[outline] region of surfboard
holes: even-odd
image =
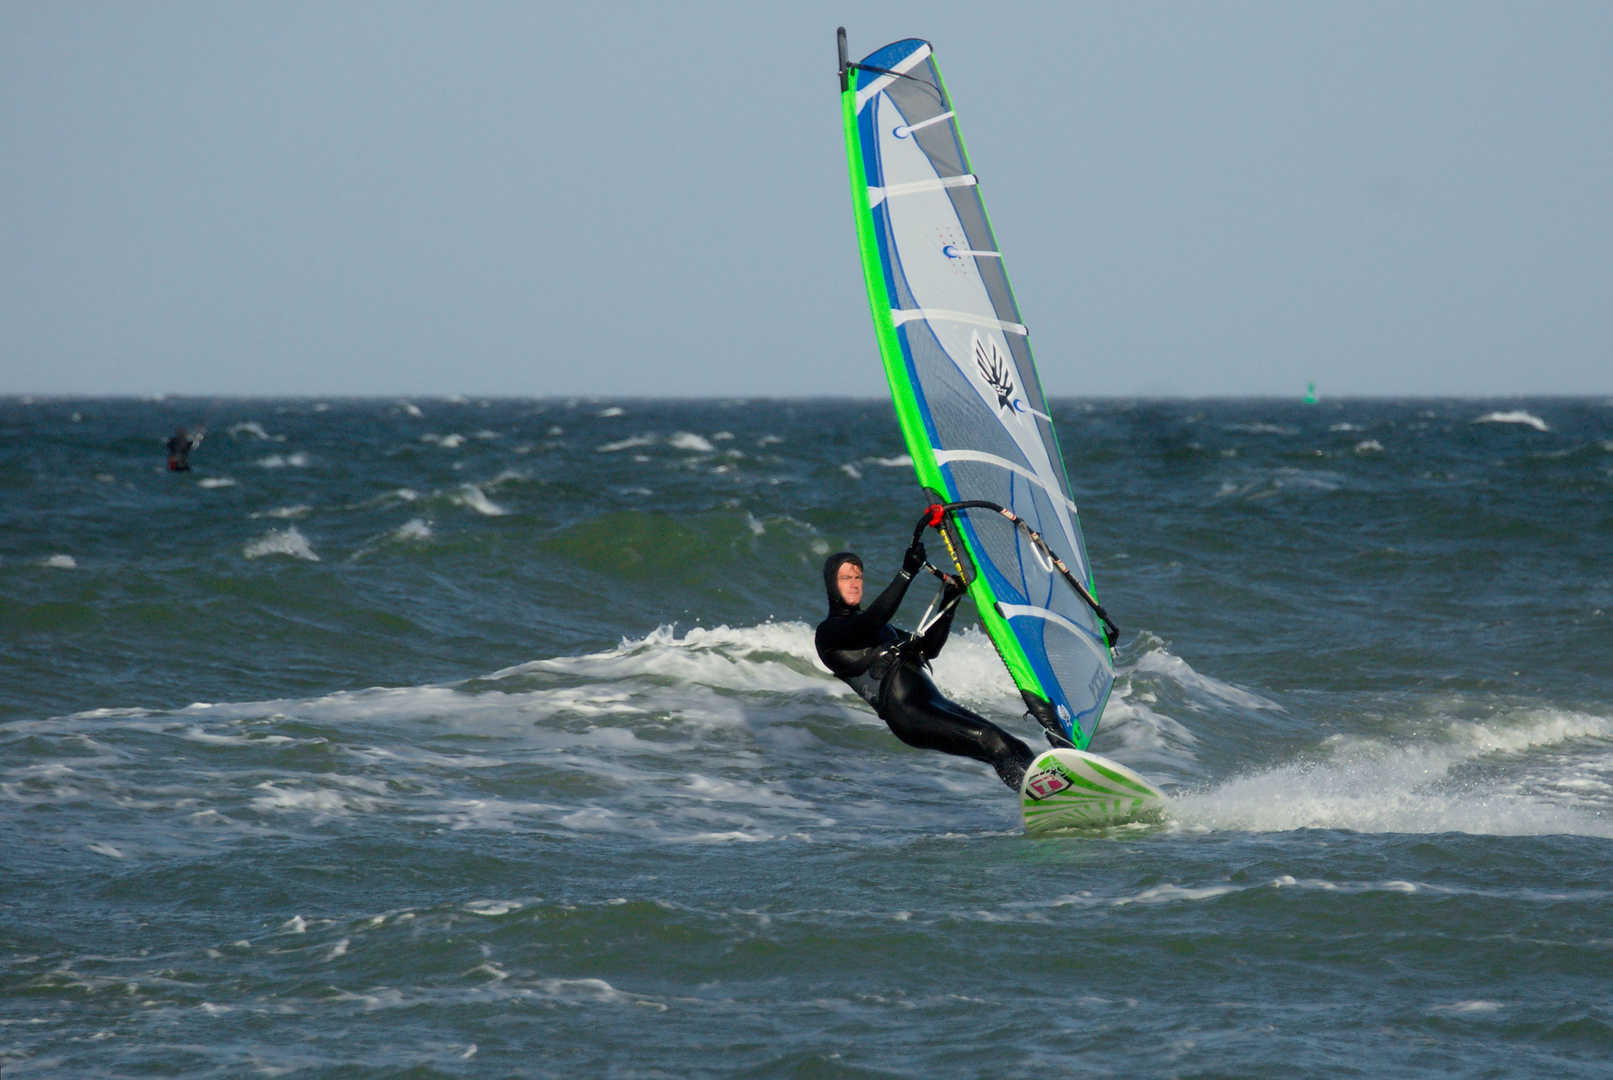
[[[1069,749],[1051,749],[1038,756],[1028,768],[1020,788],[1021,811],[1027,832],[1034,835],[1060,830],[1100,827],[1136,820],[1159,819],[1164,813],[1167,798],[1154,784],[1124,765],[1088,751]]]

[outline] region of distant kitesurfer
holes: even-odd
[[[939,654],[949,634],[960,584],[948,577],[941,602],[941,617],[920,636],[891,627],[889,621],[898,609],[915,573],[926,565],[924,544],[916,541],[906,553],[901,571],[865,611],[861,606],[863,594],[863,563],[857,555],[846,551],[830,556],[823,569],[830,616],[817,626],[815,645],[824,664],[868,702],[901,741],[913,746],[971,758],[991,764],[1003,782],[1017,793],[1026,768],[1036,756],[1029,746],[995,724],[944,697],[926,673],[928,662]]]
[[[184,427],[180,427],[175,434],[165,442],[168,453],[168,470],[176,472],[190,471],[189,453],[200,443],[200,436],[193,438]]]

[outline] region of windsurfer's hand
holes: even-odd
[[[911,576],[924,566],[927,559],[927,554],[922,541],[915,541],[906,552],[903,563],[902,569]]]

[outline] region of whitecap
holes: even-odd
[[[879,457],[867,459],[870,463],[884,467],[893,468],[911,467],[914,463],[909,454],[901,454],[890,457]]]
[[[237,486],[237,481],[228,477],[207,477],[198,481],[198,486],[205,489],[213,489]]]
[[[480,487],[472,484],[464,484],[453,500],[457,504],[465,506],[485,516],[506,516],[509,511],[490,500]]]
[[[269,436],[263,427],[255,421],[249,421],[233,424],[226,432],[232,436],[249,435],[260,440],[268,440]]]
[[[1376,439],[1370,439],[1359,442],[1354,448],[1355,454],[1362,454],[1382,452],[1384,449],[1383,445]]]
[[[1447,1005],[1432,1006],[1430,1011],[1452,1014],[1470,1014],[1477,1013],[1484,1014],[1496,1012],[1505,1007],[1503,1003],[1492,1001],[1475,999],[1457,1002]]]
[[[311,511],[311,506],[304,504],[297,504],[288,506],[273,508],[269,510],[255,513],[249,516],[255,519],[266,518],[289,520],[299,519]]]
[[[259,459],[256,464],[263,468],[304,467],[309,464],[309,456],[303,452],[298,452],[288,455],[281,455],[277,454]]]
[[[1581,791],[1561,790],[1539,777],[1461,781],[1456,774],[1467,764],[1502,755],[1519,755],[1577,739],[1613,737],[1613,721],[1594,715],[1539,709],[1519,717],[1515,723],[1451,721],[1428,736],[1405,740],[1333,736],[1319,747],[1320,756],[1240,776],[1205,789],[1173,794],[1172,813],[1179,823],[1255,832],[1323,828],[1385,833],[1457,832],[1486,835],[1532,835],[1565,834],[1613,837],[1613,825],[1606,820],[1606,800]]]
[[[73,556],[66,554],[54,554],[43,560],[41,565],[49,568],[72,569],[77,568],[77,562]]]
[[[1128,671],[1135,672],[1148,672],[1162,675],[1184,687],[1234,706],[1255,710],[1284,711],[1281,705],[1255,693],[1201,674],[1182,659],[1161,648],[1146,651]]]
[[[1245,887],[1236,885],[1218,885],[1193,888],[1177,886],[1168,882],[1148,888],[1132,896],[1118,898],[1110,901],[1111,906],[1126,906],[1132,904],[1156,904],[1213,899],[1240,891]]]
[[[284,530],[272,531],[248,543],[243,552],[245,558],[252,559],[274,555],[285,555],[309,561],[320,561],[319,556],[314,552],[303,534],[293,525]]]
[[[1475,419],[1472,423],[1495,423],[1525,425],[1542,432],[1546,432],[1551,430],[1548,424],[1537,416],[1522,410],[1516,410],[1507,412],[1493,411]]]
[[[675,449],[705,453],[714,452],[714,447],[712,443],[698,434],[680,431],[673,434],[669,440],[669,445]]]
[[[848,463],[841,466],[841,471],[853,480],[861,480],[863,477],[862,473],[853,465]]]
[[[412,540],[422,540],[430,538],[433,534],[429,521],[421,518],[413,518],[394,531],[392,535],[394,539],[401,541]]]
[[[602,445],[596,448],[596,452],[603,453],[610,453],[632,448],[653,445],[656,441],[655,436],[635,436],[627,439]],[[557,429],[551,433],[559,433]]]
[[[1254,422],[1250,423],[1235,423],[1223,425],[1223,430],[1251,434],[1275,434],[1290,435],[1296,433],[1296,429],[1264,422]]]
[[[599,412],[598,415],[603,418],[611,418],[623,416],[626,411],[620,407],[613,406]]]

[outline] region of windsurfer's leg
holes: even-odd
[[[909,745],[971,758],[991,765],[1005,784],[1017,792],[1025,771],[1035,754],[1028,745],[995,724],[944,697],[922,671],[905,666],[892,676],[883,703],[882,717],[898,739]]]

